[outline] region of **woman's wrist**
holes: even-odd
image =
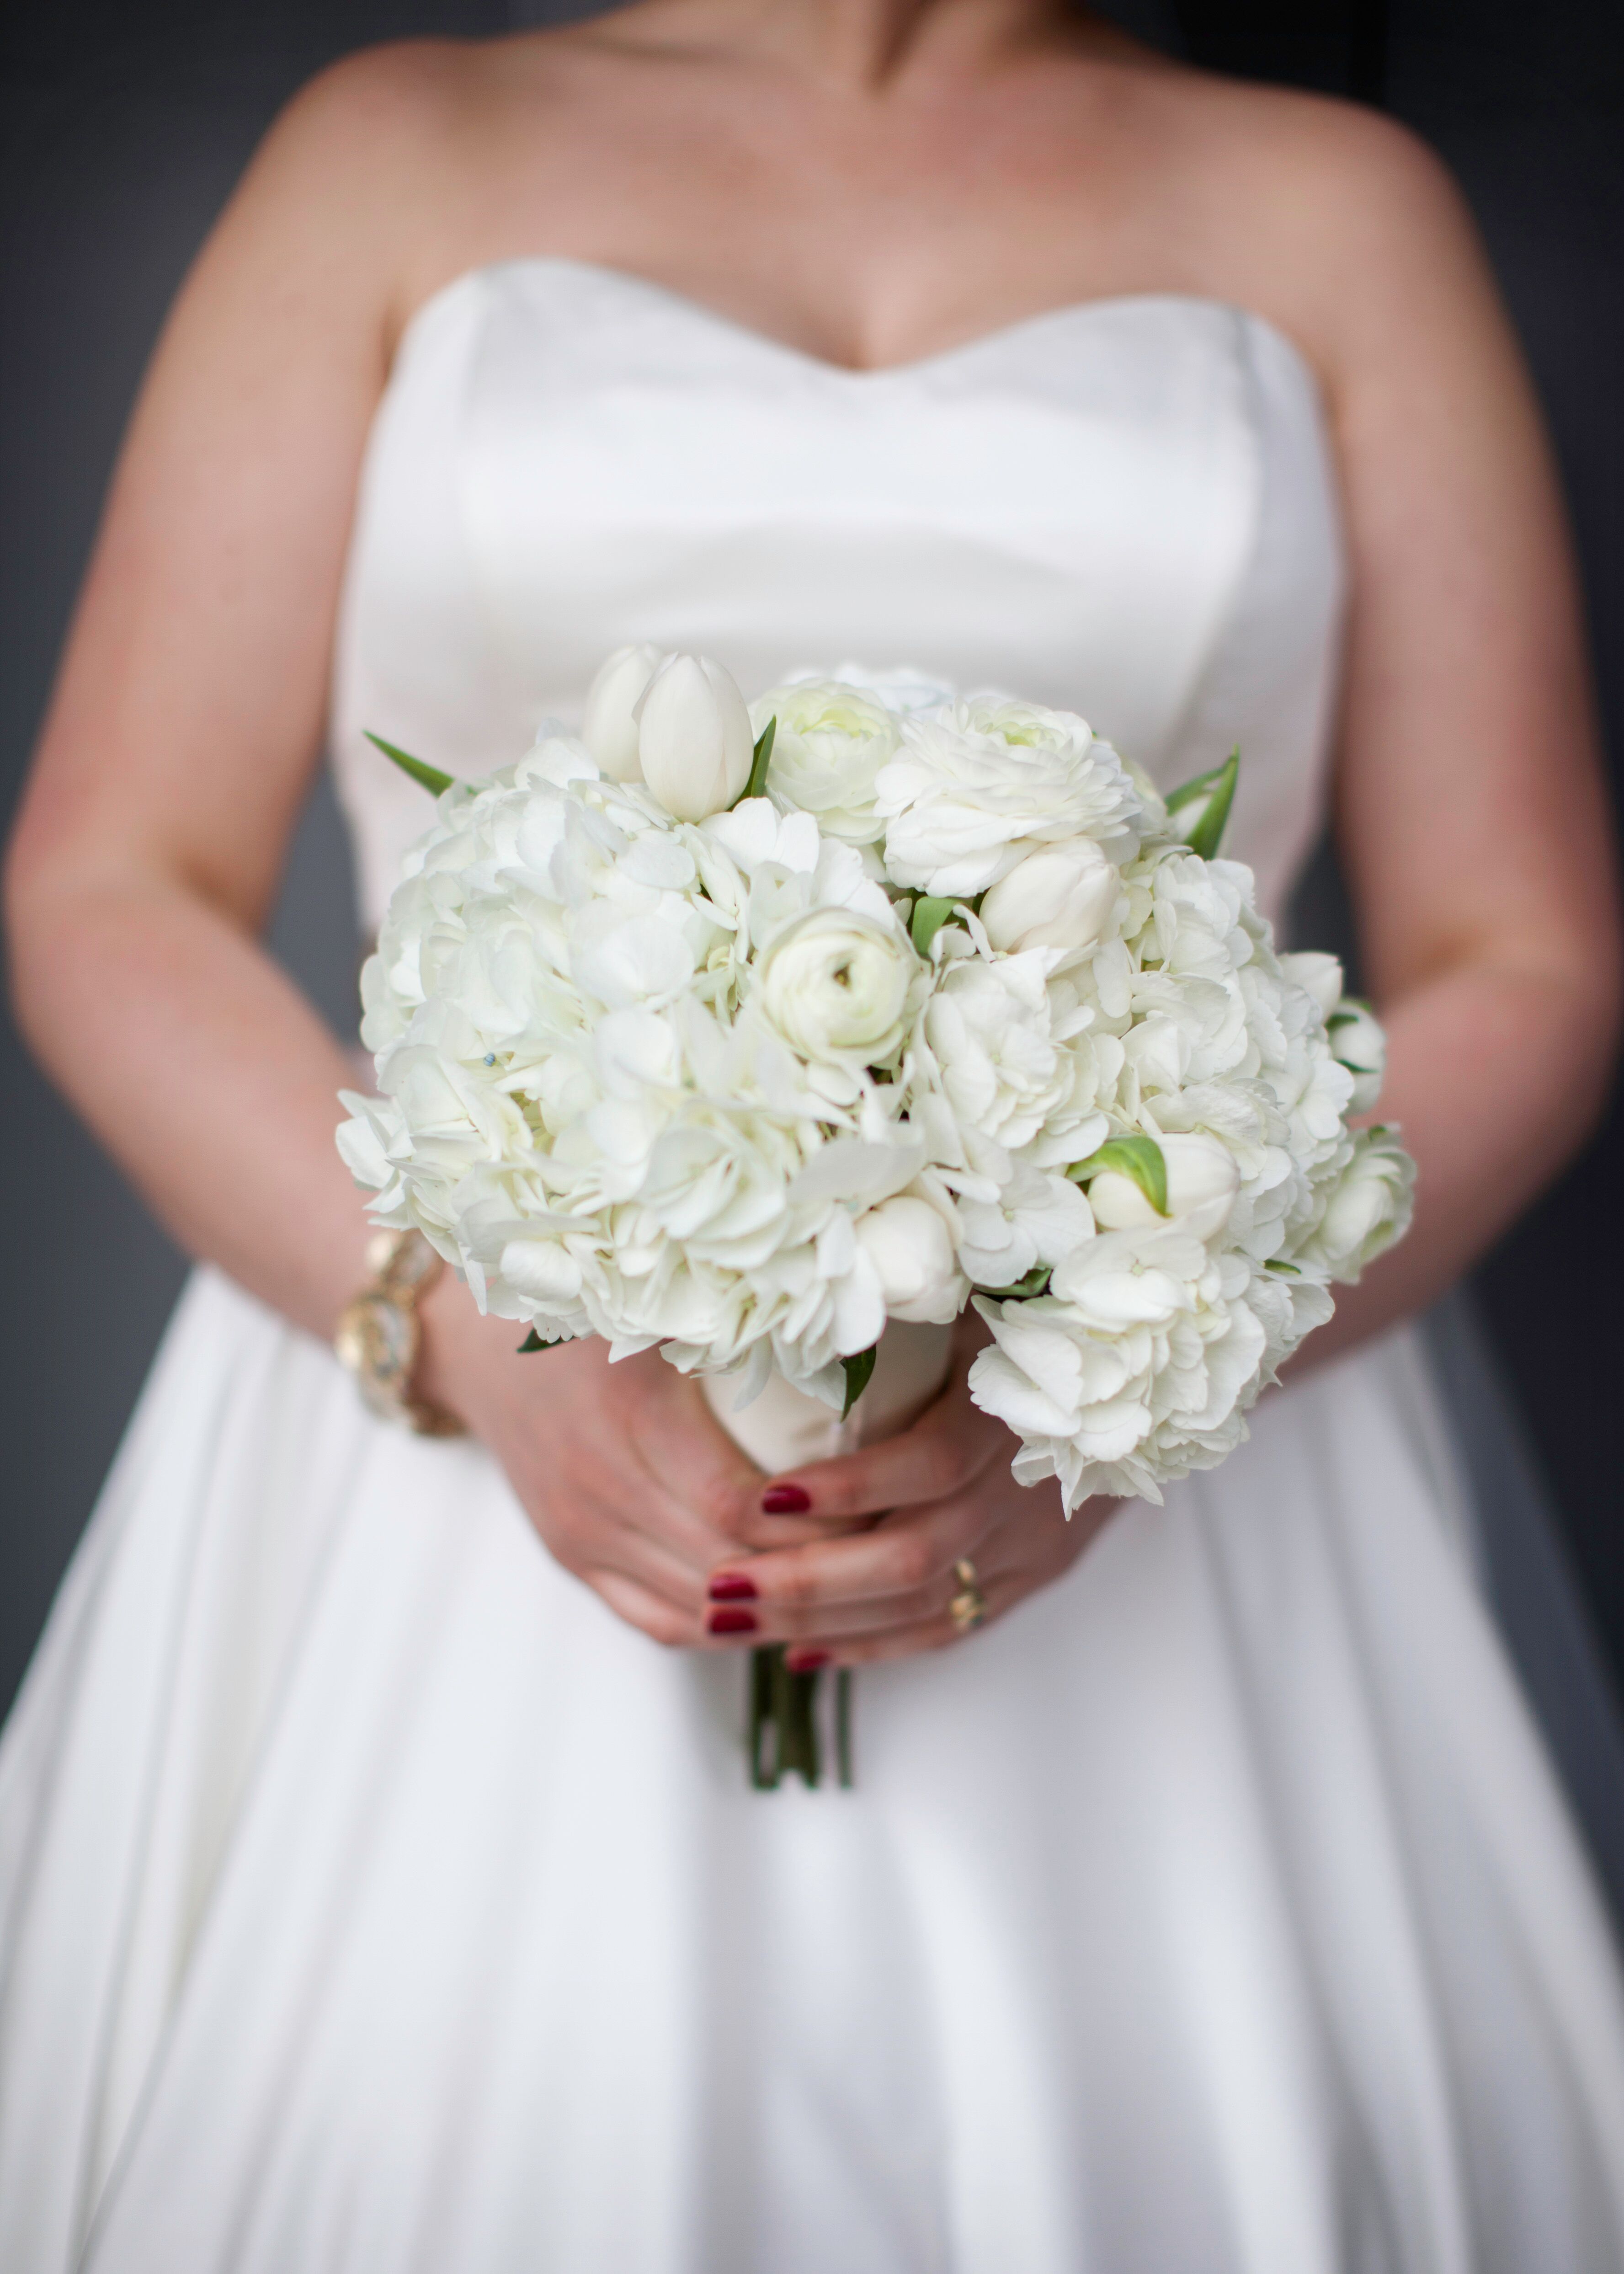
[[[415,1395],[450,1413],[469,1428],[479,1434],[479,1414],[485,1402],[480,1390],[489,1389],[494,1371],[515,1355],[523,1329],[513,1321],[481,1315],[465,1283],[447,1269],[426,1294],[418,1308],[422,1337],[413,1385]]]

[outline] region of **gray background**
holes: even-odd
[[[0,815],[14,799],[127,408],[164,308],[199,241],[275,109],[333,56],[373,41],[428,32],[478,35],[585,10],[483,0],[100,0],[72,7],[11,3],[0,24]],[[1211,64],[1382,100],[1434,141],[1457,169],[1476,207],[1536,370],[1565,469],[1584,560],[1603,699],[1614,736],[1624,716],[1624,77],[1613,0],[1391,0],[1389,4],[1126,0],[1111,13]],[[0,1284],[0,1706],[10,1697],[117,1439],[182,1276],[182,1261],[43,1083],[5,1022],[0,1028],[0,1188],[11,1195]],[[1617,1106],[1598,1143],[1477,1275],[1476,1296],[1554,1492],[1565,1537],[1614,1666],[1624,1669],[1624,1563],[1614,1415],[1621,1347],[1605,1264],[1619,1249],[1624,1130]],[[291,855],[273,944],[337,1027],[351,1024],[356,952],[346,857],[326,786],[314,797]],[[1324,859],[1305,891],[1304,936],[1338,945],[1346,920]]]

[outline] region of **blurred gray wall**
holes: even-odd
[[[477,35],[589,10],[538,0],[98,0],[72,7],[10,0],[0,34],[0,817],[15,797],[124,416],[162,314],[191,256],[270,117],[297,86],[333,56],[372,41],[426,32]],[[1584,553],[1605,699],[1615,730],[1624,716],[1624,481],[1618,406],[1624,398],[1624,77],[1613,0],[1553,0],[1541,11],[1501,1],[1124,0],[1110,9],[1132,28],[1222,67],[1385,99],[1445,151],[1473,198],[1532,358],[1563,458]],[[182,1277],[183,1263],[29,1065],[9,1023],[0,1022],[0,1152],[14,1210],[0,1284],[0,1706],[11,1692],[103,1474]],[[1568,1542],[1617,1664],[1624,1668],[1624,1551],[1612,1405],[1621,1350],[1610,1292],[1598,1267],[1607,1242],[1619,1248],[1624,1133],[1616,1113],[1600,1144],[1479,1274],[1479,1293],[1558,1494]],[[356,956],[346,855],[326,787],[314,798],[291,855],[272,943],[337,1027],[351,1024]],[[1346,922],[1331,868],[1322,862],[1310,884],[1308,932],[1327,941]]]

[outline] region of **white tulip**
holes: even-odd
[[[1102,934],[1116,904],[1120,873],[1091,840],[1081,838],[1030,853],[986,892],[979,915],[993,947],[1012,953],[1044,946],[1075,952],[1094,946]]]
[[[678,654],[667,658],[654,674],[635,706],[643,779],[659,802],[677,819],[695,824],[732,806],[747,787],[753,762],[754,742],[748,713],[741,690],[727,670],[708,658]]]
[[[662,662],[662,650],[647,643],[619,647],[602,664],[588,689],[580,736],[602,772],[619,782],[642,779],[636,707]]]
[[[1239,1186],[1238,1166],[1227,1146],[1204,1135],[1169,1133],[1158,1140],[1166,1168],[1168,1216],[1161,1219],[1137,1181],[1117,1171],[1103,1171],[1090,1180],[1087,1195],[1097,1224],[1103,1230],[1130,1229],[1169,1221],[1199,1239],[1208,1239],[1225,1227]]]
[[[912,1322],[946,1324],[957,1317],[968,1288],[957,1263],[951,1231],[942,1214],[927,1201],[904,1193],[861,1216],[855,1227],[858,1240],[878,1276],[888,1316]]]

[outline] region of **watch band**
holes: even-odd
[[[375,1233],[366,1250],[367,1281],[339,1317],[334,1340],[335,1353],[354,1377],[363,1402],[373,1414],[425,1435],[447,1437],[466,1434],[457,1418],[415,1395],[411,1385],[421,1349],[422,1329],[417,1306],[443,1273],[443,1261],[419,1231],[408,1228]]]

